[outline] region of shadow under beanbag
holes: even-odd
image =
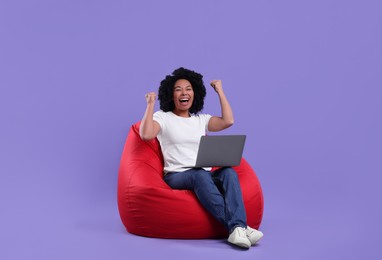
[[[118,206],[121,219],[128,232],[142,236],[164,238],[178,238],[191,239],[224,237],[228,235],[222,224],[212,217],[200,204],[193,191],[172,189],[163,181],[163,158],[158,140],[144,141],[139,137],[139,129],[140,121],[132,126],[127,138],[121,159],[118,178]],[[238,175],[242,191],[247,217],[247,224],[252,227],[258,229],[263,215],[263,196],[259,180],[250,165],[243,158],[240,165],[234,168]]]

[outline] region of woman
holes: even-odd
[[[164,180],[171,188],[193,190],[202,205],[218,220],[222,223],[229,232],[228,242],[244,248],[248,248],[256,243],[264,235],[260,232],[246,225],[246,215],[239,182],[235,171],[230,166],[211,172],[211,168],[194,168],[200,139],[208,131],[220,131],[231,126],[234,121],[232,109],[223,91],[221,80],[211,80],[211,85],[219,97],[221,108],[221,117],[198,113],[203,109],[206,91],[201,74],[184,68],[179,68],[162,80],[159,89],[158,97],[161,111],[154,112],[154,107],[157,95],[153,92],[146,94],[147,107],[140,126],[140,135],[143,140],[150,140],[157,137],[160,143],[164,159]]]

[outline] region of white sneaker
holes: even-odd
[[[246,235],[251,244],[252,245],[256,244],[263,236],[263,234],[262,232],[252,228],[248,226],[247,227],[246,231],[245,229]]]
[[[251,244],[251,243],[246,234],[246,229],[242,227],[236,227],[229,236],[228,238],[228,242],[229,242],[240,247],[247,248],[247,249],[250,248]]]

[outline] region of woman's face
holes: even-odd
[[[182,79],[180,79],[175,82],[174,86],[173,95],[173,99],[175,106],[174,113],[180,115],[181,115],[183,112],[185,116],[188,116],[189,110],[191,108],[194,98],[194,92],[191,84],[188,80]]]

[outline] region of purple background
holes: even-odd
[[[42,1],[0,0],[0,13],[0,259],[147,259],[151,258],[178,259],[231,258],[253,259],[381,259],[381,157],[382,18],[380,1],[293,0],[289,1],[105,1]],[[180,65],[203,73],[206,81],[221,79],[235,113],[235,125],[224,133],[244,133],[248,135],[244,156],[256,171],[262,184],[265,198],[265,212],[262,226],[265,236],[258,246],[246,251],[237,250],[221,240],[170,240],[139,237],[126,232],[119,218],[116,200],[116,190],[119,161],[127,133],[131,125],[141,119],[145,108],[144,94],[149,91],[156,91],[160,80]],[[204,112],[219,113],[218,99],[209,88]]]

